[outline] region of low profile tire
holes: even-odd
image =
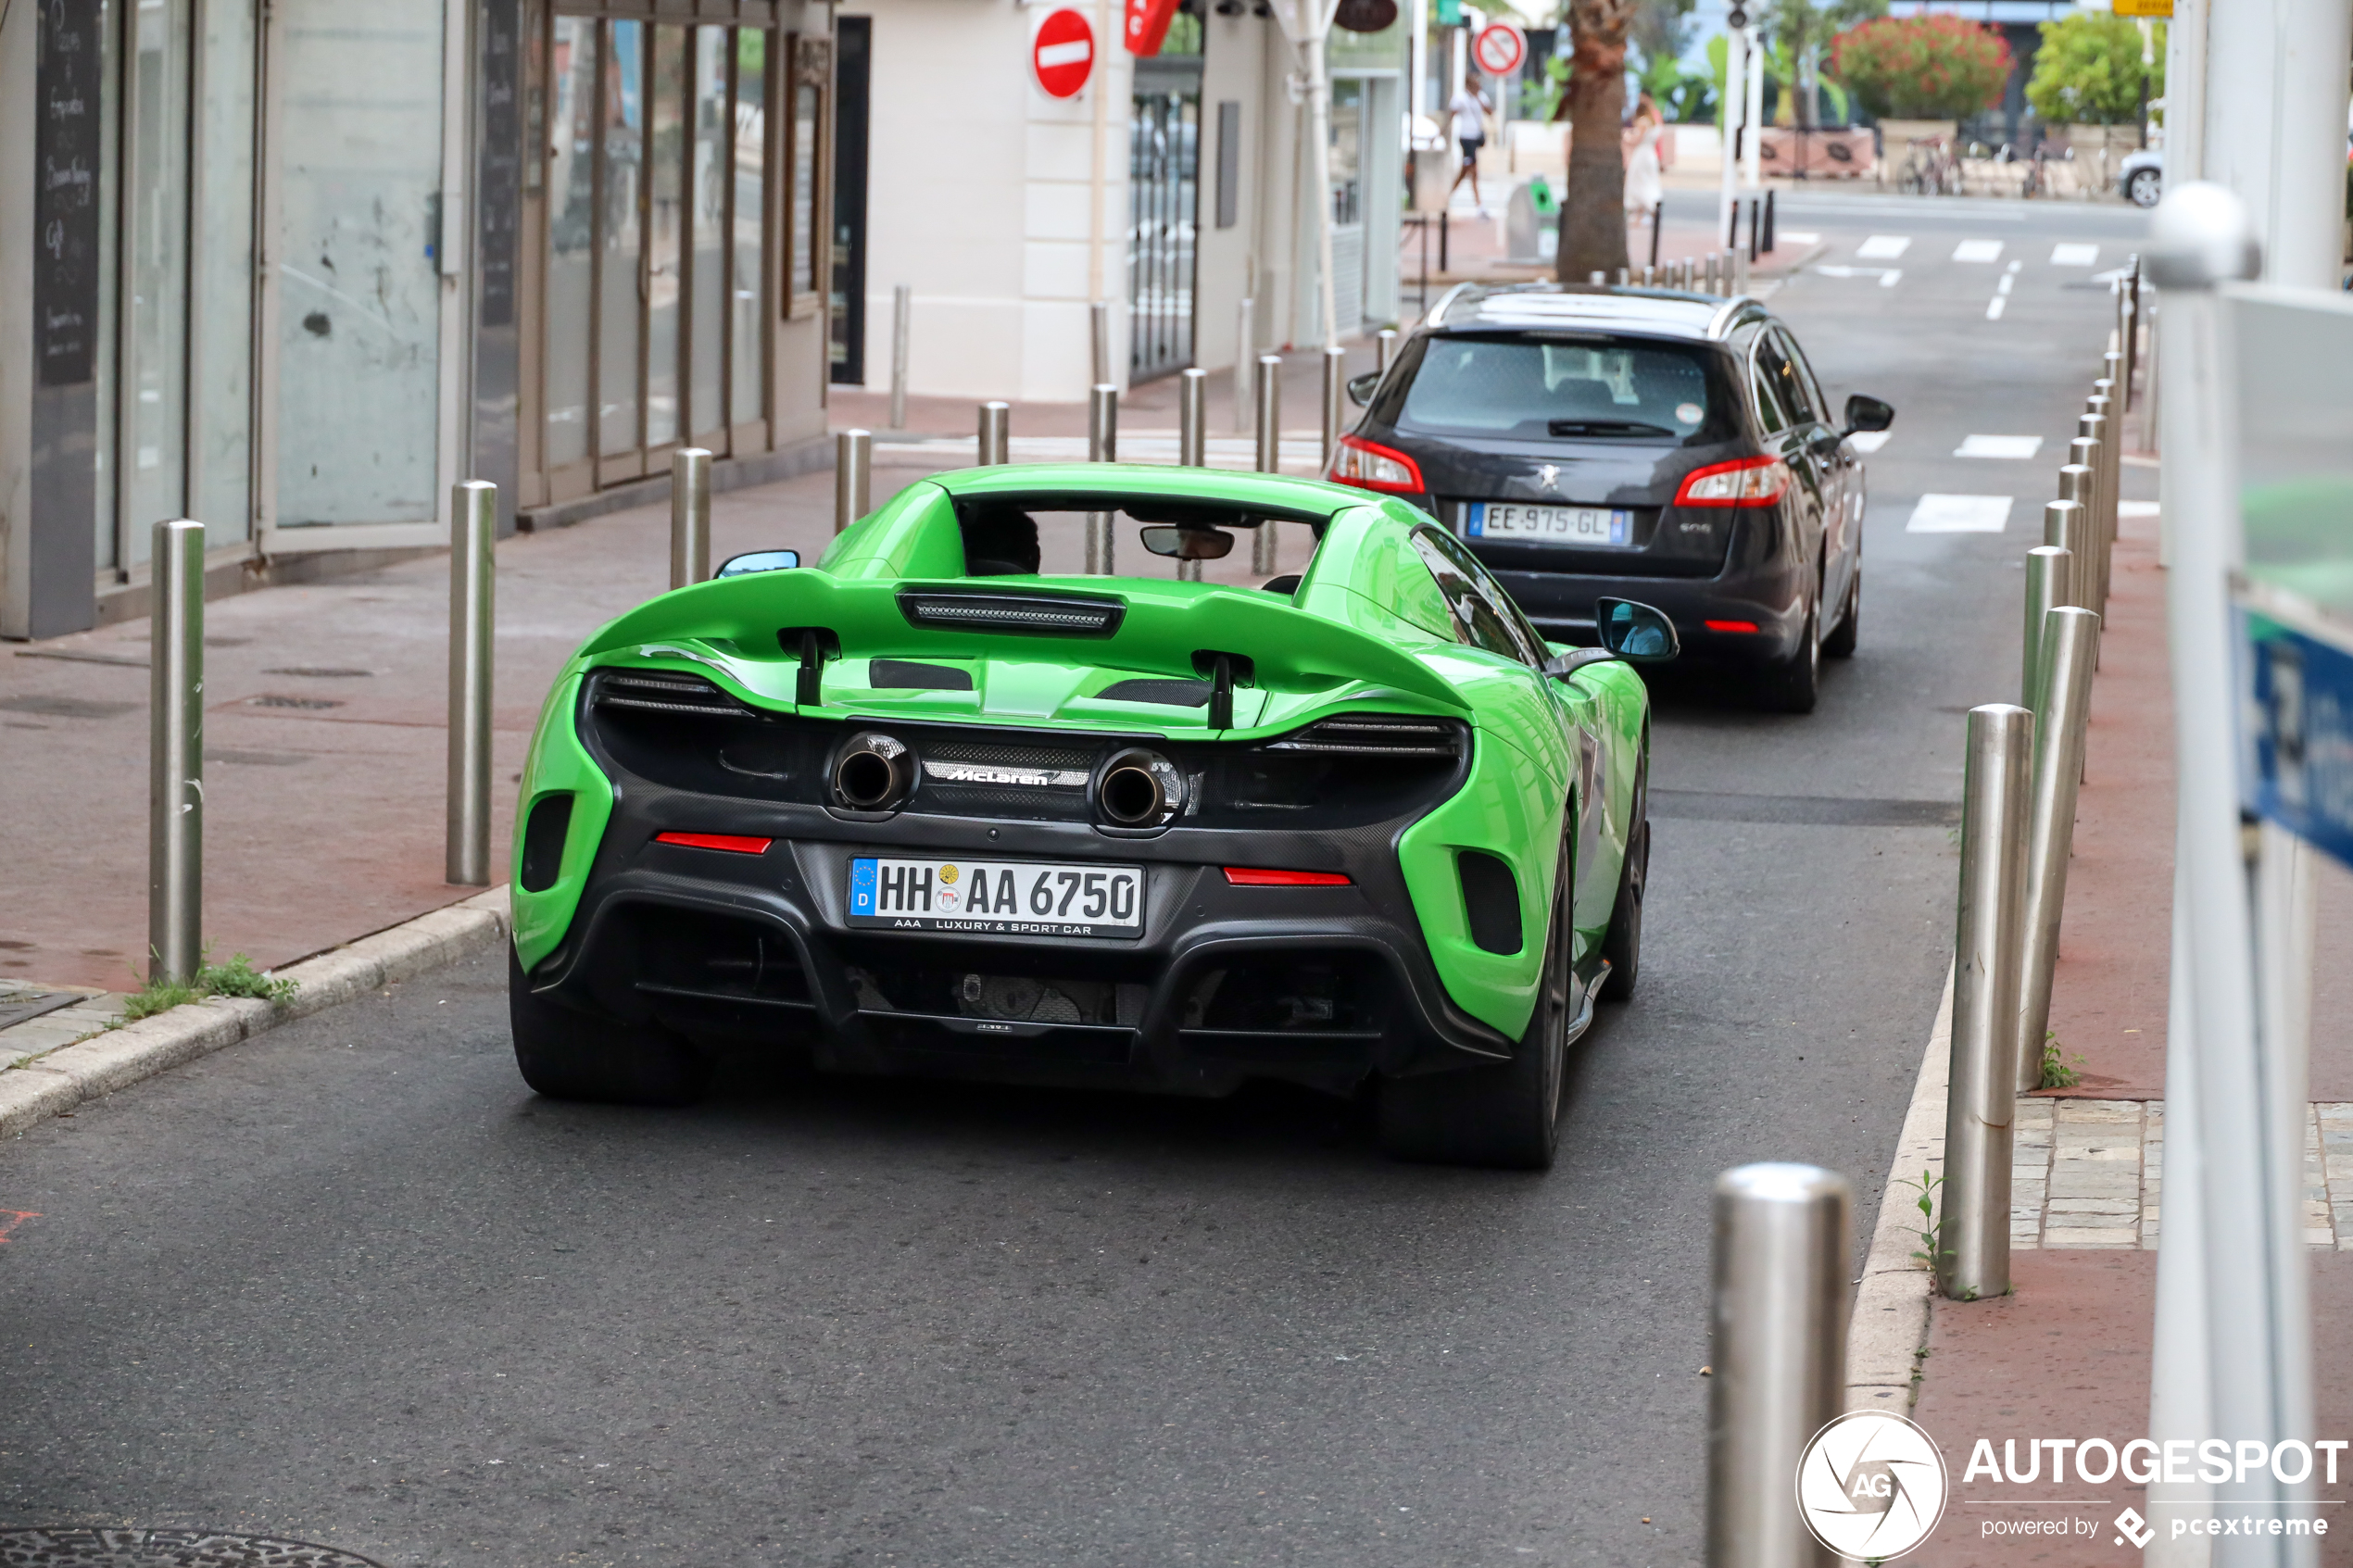
[[[1535,1010],[1510,1062],[1385,1081],[1379,1085],[1378,1115],[1381,1146],[1401,1160],[1541,1172],[1552,1166],[1556,1151],[1573,981],[1569,964],[1567,905],[1569,861],[1564,850]]]
[[[1771,710],[1798,714],[1811,713],[1818,703],[1822,643],[1819,634],[1819,603],[1809,601],[1799,650],[1790,658],[1768,665],[1761,675],[1759,694],[1762,705]]]
[[[652,1026],[633,1028],[576,1012],[535,995],[510,946],[510,1017],[519,1072],[535,1093],[553,1098],[645,1106],[674,1106],[691,1103],[703,1097],[711,1073],[708,1061],[686,1040]]]
[[[1604,1002],[1624,1002],[1631,997],[1638,984],[1643,907],[1651,834],[1647,810],[1647,754],[1638,764],[1629,831],[1621,878],[1603,948],[1603,957],[1610,966],[1597,997]]]
[[[1859,561],[1856,565],[1839,623],[1822,641],[1821,651],[1826,657],[1843,659],[1853,657],[1856,650],[1859,627],[1861,569]]]

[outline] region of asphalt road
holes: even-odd
[[[2015,696],[2020,570],[2107,324],[2090,268],[2050,264],[2055,241],[2096,243],[2101,270],[2122,258],[2137,213],[1832,196],[1783,203],[1781,232],[1818,232],[1841,267],[1869,234],[1911,237],[1899,277],[1802,275],[1775,298],[1834,391],[1882,395],[1900,414],[1871,470],[1862,647],[1809,718],[1758,716],[1697,681],[1662,689],[1654,779],[1658,819],[1642,996],[1606,1013],[1577,1059],[1563,1160],[1543,1178],[1390,1164],[1350,1109],[1273,1091],[1211,1105],[952,1087],[733,1080],[702,1109],[642,1113],[535,1101],[510,1066],[499,963],[488,960],[279,1031],[47,1124],[0,1152],[0,1210],[30,1211],[0,1247],[0,1524],[197,1526],[321,1541],[395,1565],[1689,1564],[1702,1550],[1710,1178],[1747,1160],[1813,1160],[1856,1178],[1866,1235],[1945,971],[1956,853],[1937,805],[1957,799],[1965,708]],[[2017,496],[2005,533],[1909,533],[1913,504],[1925,492]],[[1953,458],[1968,434],[2042,435],[2031,462]],[[2001,241],[1994,262],[1951,260],[1963,239]],[[2001,320],[1985,311],[2010,260],[2021,262]]]

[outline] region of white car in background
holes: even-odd
[[[2162,149],[2145,148],[2130,153],[2121,160],[2117,177],[2118,190],[2132,204],[2144,208],[2154,207],[2162,197],[2164,157]]]

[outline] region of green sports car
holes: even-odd
[[[663,1103],[699,1094],[715,1053],[742,1048],[801,1051],[819,1068],[1215,1095],[1265,1077],[1346,1095],[1373,1085],[1385,1147],[1406,1157],[1539,1169],[1554,1157],[1566,1047],[1635,980],[1646,862],[1647,692],[1629,661],[1673,657],[1672,626],[1648,606],[1605,601],[1599,648],[1549,646],[1460,543],[1407,503],[1316,481],[1173,467],[1073,465],[976,468],[916,483],[840,535],[814,567],[782,570],[785,552],[652,600],[596,633],[554,684],[522,774],[513,880],[512,1029],[522,1077],[548,1096]],[[1101,546],[1175,558],[1155,576],[1040,576],[1038,519],[1084,513]],[[1310,529],[1317,544],[1306,571],[1251,588],[1201,583],[1199,566],[1260,528]]]

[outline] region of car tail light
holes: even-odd
[[[1760,630],[1756,622],[1747,621],[1729,620],[1706,620],[1702,623],[1708,632],[1732,633],[1755,633]]]
[[[1672,504],[1684,507],[1764,507],[1779,502],[1793,480],[1789,467],[1779,458],[1767,456],[1701,467],[1685,475]]]
[[[1404,453],[1352,435],[1342,436],[1326,478],[1333,483],[1388,493],[1420,494],[1427,488],[1416,460]]]
[[[1453,759],[1460,754],[1463,745],[1463,727],[1453,721],[1401,715],[1347,714],[1325,720],[1267,745],[1268,750],[1335,753],[1368,756]]]
[[[755,855],[763,854],[774,841],[767,837],[682,832],[664,832],[656,835],[656,843]]]
[[[1223,872],[1228,884],[1239,886],[1336,886],[1351,884],[1351,878],[1343,873],[1306,871],[1226,867]]]

